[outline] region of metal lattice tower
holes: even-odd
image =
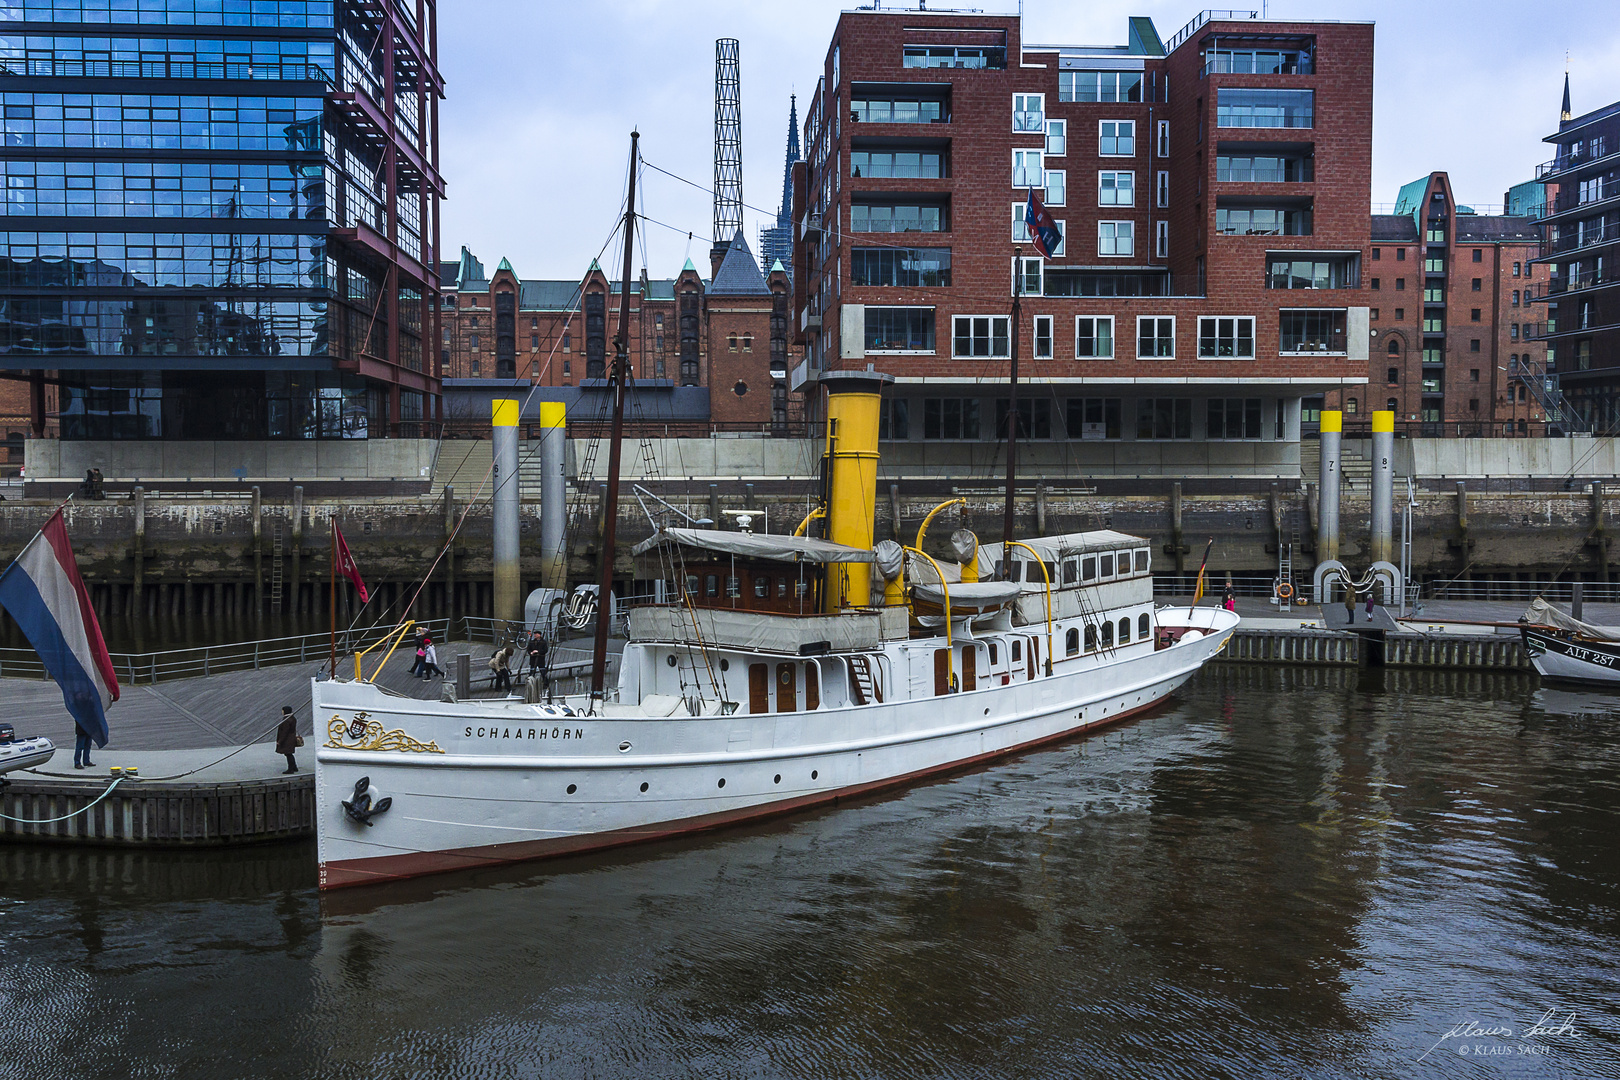
[[[730,243],[742,227],[742,167],[740,101],[740,45],[738,39],[716,39],[715,61],[714,179],[713,184],[714,244],[718,246]]]

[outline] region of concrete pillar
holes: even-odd
[[[1171,522],[1171,547],[1174,555],[1177,574],[1185,572],[1186,566],[1182,520],[1182,484],[1176,481],[1172,486],[1170,500]]]
[[[133,570],[133,594],[131,610],[138,618],[141,613],[140,608],[144,595],[145,496],[144,487],[137,485],[133,492],[134,533],[132,548],[134,565]]]
[[[1320,415],[1320,456],[1317,561],[1339,560],[1339,539],[1340,480],[1342,469],[1342,412],[1335,410],[1324,410]]]
[[[1042,481],[1036,484],[1036,533],[1040,536],[1047,536],[1047,525],[1046,484]]]
[[[566,405],[561,402],[542,402],[539,407],[540,425],[541,497],[540,515],[541,569],[542,588],[566,589],[566,559],[564,549],[566,521]]]
[[[523,606],[520,567],[520,500],[517,439],[520,404],[517,399],[495,399],[492,403],[493,500],[493,532],[492,539],[494,606],[494,618],[521,622]]]
[[[1372,418],[1372,470],[1370,558],[1372,562],[1392,562],[1393,500],[1394,412],[1385,410],[1374,411]]]

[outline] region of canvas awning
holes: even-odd
[[[719,530],[663,527],[651,537],[635,546],[633,553],[639,555],[664,542],[751,558],[791,562],[834,563],[870,563],[874,561],[874,552],[809,537],[724,531]]]
[[[953,582],[948,584],[949,601],[953,609],[981,608],[1007,603],[1021,595],[1023,588],[1019,582],[995,581]],[[943,607],[946,600],[946,592],[938,582],[916,582],[913,586],[914,596],[918,599]]]

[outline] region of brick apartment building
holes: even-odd
[[[1571,116],[1567,76],[1559,130],[1544,140],[1556,146],[1556,157],[1538,167],[1537,176],[1549,186],[1544,246],[1537,264],[1548,272],[1534,299],[1546,314],[1535,324],[1534,337],[1546,345],[1548,366],[1555,370],[1563,393],[1588,429],[1604,435],[1620,432],[1620,288],[1620,170],[1620,101],[1580,116]]]
[[[1005,384],[1016,330],[1025,436],[1063,444],[1089,469],[1122,476],[1178,467],[1188,474],[1297,476],[1300,399],[1366,385],[1371,335],[1363,258],[1369,247],[1373,28],[1369,24],[1215,19],[1205,12],[1165,43],[1147,18],[1130,19],[1127,44],[1101,47],[1025,44],[1019,18],[908,10],[845,12],[839,19],[805,123],[806,161],[795,170],[795,316],[806,359],[793,370],[794,389],[810,389],[821,371],[872,365],[897,377],[885,414],[886,454],[924,453],[932,441],[993,443],[1005,429]],[[1038,258],[1021,223],[1029,187],[1040,189],[1065,238],[1053,259]],[[1010,327],[1010,295],[1016,277],[1023,285],[1019,326]]]
[[[708,425],[718,429],[785,429],[790,420],[786,386],[790,281],[782,268],[763,276],[740,232],[713,260],[711,281],[702,278],[689,259],[676,278],[631,281],[628,359],[640,403],[631,403],[631,418]],[[488,276],[481,262],[463,247],[460,261],[440,264],[442,299],[441,358],[450,399],[460,391],[486,391],[491,385],[544,387],[570,391],[554,398],[577,403],[572,415],[584,421],[602,411],[604,382],[616,332],[622,290],[594,260],[580,280],[520,280],[506,259]],[[474,422],[488,419],[470,406],[462,411]]]
[[[1534,216],[1481,213],[1455,200],[1447,173],[1437,172],[1402,187],[1393,214],[1374,215],[1363,269],[1369,297],[1371,341],[1367,387],[1328,393],[1323,403],[1305,400],[1305,421],[1308,428],[1318,407],[1341,408],[1349,429],[1369,423],[1368,414],[1381,408],[1394,412],[1403,432],[1432,436],[1541,436],[1547,428],[1546,347],[1532,338],[1532,293],[1547,280],[1546,268],[1535,265],[1541,236]]]

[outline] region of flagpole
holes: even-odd
[[[1189,619],[1201,597],[1204,577],[1209,555],[1213,546],[1213,536],[1208,540],[1195,585],[1195,591],[1192,603],[1189,606]]]
[[[1015,479],[1017,463],[1017,434],[1019,425],[1018,402],[1018,347],[1021,297],[1023,281],[1021,262],[1021,246],[1015,246],[1014,262],[1013,266],[1015,279],[1011,310],[1009,399],[1007,430],[1007,467],[1003,522],[1002,553],[1003,578],[1011,565],[1009,546],[1014,539],[1015,493]]]
[[[337,536],[335,514],[330,518],[331,538],[331,557],[329,561],[329,596],[331,645],[330,646],[330,677],[335,680],[336,654],[336,637],[335,632],[336,612],[335,568],[337,553]]]

